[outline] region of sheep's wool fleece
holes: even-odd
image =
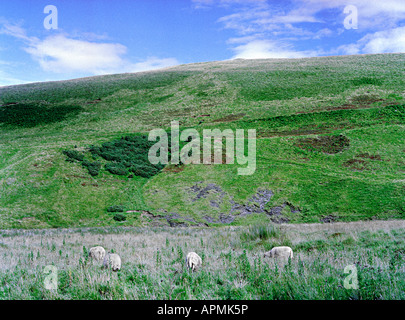
[[[121,259],[119,255],[117,254],[112,254],[110,253],[105,256],[103,264],[106,268],[110,267],[113,271],[117,271],[121,269]]]
[[[105,256],[106,253],[104,248],[100,246],[98,246],[90,248],[89,252],[89,256],[98,261],[103,260]]]
[[[200,266],[202,264],[202,260],[200,256],[194,252],[190,252],[189,254],[188,252],[186,259],[188,267],[194,270]]]
[[[283,257],[287,258],[289,257],[293,258],[293,251],[290,247],[286,246],[281,246],[279,247],[275,247],[273,248],[265,254],[266,256],[273,257]]]

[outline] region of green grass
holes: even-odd
[[[58,82],[37,83],[20,86],[14,86],[7,89],[2,93],[2,99],[3,103],[11,103],[23,101],[45,101],[51,103],[60,103],[70,99],[82,99],[90,102],[95,100],[104,98],[122,90],[144,90],[160,88],[171,85],[188,77],[189,72],[151,72],[145,77],[142,73],[133,75],[126,74],[120,75],[112,75]],[[163,98],[157,98],[158,102]]]
[[[222,225],[225,218],[232,214],[231,225],[246,225],[256,222],[282,221],[291,223],[383,219],[400,219],[404,218],[405,178],[405,164],[403,138],[405,133],[404,54],[385,54],[278,60],[246,60],[185,65],[163,71],[104,76],[59,82],[40,83],[0,88],[0,228],[27,228],[168,225],[168,220],[183,225]],[[201,134],[203,129],[257,129],[257,169],[252,176],[237,176],[238,164],[168,166],[162,170],[132,172],[134,158],[146,159],[145,149],[119,148],[123,137],[145,136],[153,128],[169,129],[172,120],[180,121],[181,129],[194,128]],[[235,206],[250,206],[258,190],[271,190],[273,195],[259,213],[239,214]],[[107,208],[113,206],[125,206],[126,221],[116,221]],[[196,188],[207,189],[198,198]]]
[[[78,114],[83,108],[76,106],[49,106],[33,103],[19,103],[3,106],[0,110],[0,122],[11,126],[32,127],[43,124],[63,121],[68,116],[73,116]]]

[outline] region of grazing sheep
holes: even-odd
[[[293,256],[293,251],[290,247],[286,246],[281,246],[279,247],[275,247],[273,248],[269,251],[264,253],[264,257],[280,257],[287,258],[288,260],[289,256],[292,260]]]
[[[89,257],[90,257],[97,261],[100,261],[104,259],[106,253],[104,248],[100,246],[98,246],[90,248],[89,253]]]
[[[117,254],[111,253],[107,253],[105,257],[104,258],[103,265],[105,268],[109,268],[110,267],[113,271],[117,271],[121,269],[121,259],[119,255]]]
[[[191,271],[194,271],[199,268],[202,264],[202,260],[200,256],[197,253],[193,252],[189,252],[186,257],[186,263],[188,267],[189,268],[193,270]]]

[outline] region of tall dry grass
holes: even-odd
[[[401,299],[405,298],[404,263],[402,256],[405,251],[405,229],[402,223],[394,221],[301,225],[260,225],[247,227],[199,228],[97,228],[23,231],[24,230],[2,231],[0,243],[0,298],[5,299]],[[101,268],[101,264],[88,259],[87,252],[90,246],[101,245],[108,251],[118,253],[122,259],[122,269],[117,273]],[[288,244],[294,249],[294,258],[289,263],[262,257],[272,246]],[[44,286],[44,267],[51,264],[57,267],[58,290],[47,290]],[[345,273],[344,268],[348,265],[356,265],[358,272],[359,290],[344,288]],[[196,251],[203,259],[203,267],[197,272],[190,272],[185,265],[185,257],[188,251]]]

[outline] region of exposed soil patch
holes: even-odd
[[[356,155],[356,157],[365,158],[372,160],[375,160],[382,161],[382,159],[380,155],[371,155],[367,153],[364,153]]]
[[[333,135],[331,136],[324,136],[299,139],[295,144],[298,147],[305,150],[321,152],[329,154],[333,154],[341,152],[349,148],[350,144],[350,140],[346,137],[342,135]]]
[[[180,164],[176,165],[168,164],[170,165],[166,165],[164,169],[161,171],[166,172],[172,172],[176,173],[181,172],[185,169],[185,165],[184,164]]]
[[[87,179],[89,180],[92,178],[83,176],[71,174],[68,174],[65,176],[70,177],[83,179]]]
[[[384,103],[381,103],[381,106],[399,105],[401,103],[390,100],[386,100],[376,97],[368,95],[362,95],[358,96],[353,97],[355,98],[350,99],[351,103],[347,103],[337,106],[328,106],[321,108],[314,109],[309,111],[299,111],[295,114],[307,114],[316,112],[331,111],[340,110],[363,109],[374,108],[377,106],[373,106],[372,103],[384,101]]]
[[[98,103],[102,101],[99,97],[98,99],[97,99],[90,101],[86,102],[86,104],[93,104]]]
[[[274,194],[271,190],[261,189],[244,204],[238,203],[231,196],[230,198],[231,208],[229,212],[220,212],[218,220],[206,214],[203,218],[209,223],[222,223],[227,224],[233,222],[236,217],[243,217],[255,213],[263,213],[269,215],[274,223],[284,223],[289,222],[288,218],[284,216],[282,212],[287,205],[292,213],[297,213],[301,212],[300,209],[287,202],[281,205],[270,208],[266,206],[269,202]],[[221,187],[215,184],[208,184],[207,186],[203,186],[201,180],[189,189],[194,195],[191,201],[195,202],[201,199],[206,198],[211,194],[210,205],[211,207],[219,209],[224,199],[228,194],[222,190]]]
[[[340,232],[336,232],[328,236],[330,238],[336,238],[344,235],[344,233]]]
[[[288,223],[290,220],[287,218],[282,216],[280,217],[275,217],[271,218],[271,221],[278,224],[284,223]]]
[[[332,132],[332,128],[320,128],[316,129],[300,129],[296,130],[278,131],[271,131],[259,129],[257,132],[257,137],[260,138],[278,137],[291,136],[313,135],[314,134],[327,134]],[[339,128],[334,128],[337,129]]]
[[[172,227],[187,227],[191,225],[194,226],[208,226],[208,224],[204,223],[200,223],[191,218],[185,217],[180,216],[178,213],[173,213],[173,212],[168,215],[166,215],[166,219],[168,224]]]
[[[327,106],[323,108],[319,108],[308,111],[299,111],[295,113],[298,114],[309,114],[317,112],[331,111],[342,110],[360,109],[367,108],[372,108],[373,106],[368,105],[348,104],[342,104],[344,105],[334,106]]]
[[[270,217],[271,215],[271,220],[276,223],[288,223],[289,219],[282,214],[284,208],[287,207],[289,208],[291,213],[299,213],[302,211],[301,210],[290,203],[286,202],[282,204],[283,205],[273,207],[268,210],[266,210],[266,215],[267,213]]]
[[[332,107],[328,107],[325,109],[329,111],[336,110],[341,110],[358,109],[363,109],[370,108],[374,107],[369,105],[347,104],[343,104],[343,105],[335,107],[331,106]]]
[[[190,201],[194,202],[206,197],[211,194],[214,194],[216,199],[210,201],[211,206],[216,207],[218,208],[222,202],[224,197],[226,196],[226,194],[218,185],[214,184],[209,184],[205,187],[202,186],[202,182],[198,182],[189,189],[195,194],[195,197]]]
[[[350,159],[343,163],[343,166],[347,167],[351,169],[361,171],[367,168],[367,162],[363,160],[359,159]]]
[[[167,226],[168,220],[167,218],[159,215],[156,215],[149,211],[145,210],[129,210],[125,212],[128,213],[140,213],[140,217],[144,219],[148,219],[152,220],[151,226]]]
[[[193,118],[206,117],[210,117],[210,114],[201,114],[203,115],[192,116]]]
[[[227,157],[226,150],[226,143],[222,143],[222,152],[218,161],[215,160],[215,152],[214,148],[215,144],[212,144],[211,149],[209,162],[205,162],[204,159],[204,147],[201,143],[200,150],[200,163],[205,165],[218,164],[223,164],[232,163],[233,158],[231,157]]]
[[[320,219],[321,222],[327,223],[331,223],[336,221],[338,217],[337,217],[333,215],[330,215],[326,216]],[[335,234],[335,237],[339,235],[341,234]]]
[[[267,213],[267,210],[265,208],[266,205],[271,199],[274,194],[271,190],[258,190],[256,194],[252,198],[248,199],[247,204],[240,204],[236,203],[232,198],[231,202],[232,206],[231,213],[237,212],[238,211],[240,216],[244,216],[253,213]]]
[[[362,94],[353,97],[350,99],[351,101],[357,104],[369,104],[374,103],[380,101],[385,101],[376,95],[370,94]]]
[[[169,110],[165,111],[165,115],[169,117],[169,118],[174,117],[188,116],[188,115],[194,111],[194,109],[190,107],[188,107],[181,109]],[[150,112],[147,112],[146,115],[149,116],[150,116]]]
[[[234,114],[228,115],[224,117],[215,120],[212,122],[230,122],[235,121],[240,119],[246,115],[245,113],[237,113],[239,114]]]

